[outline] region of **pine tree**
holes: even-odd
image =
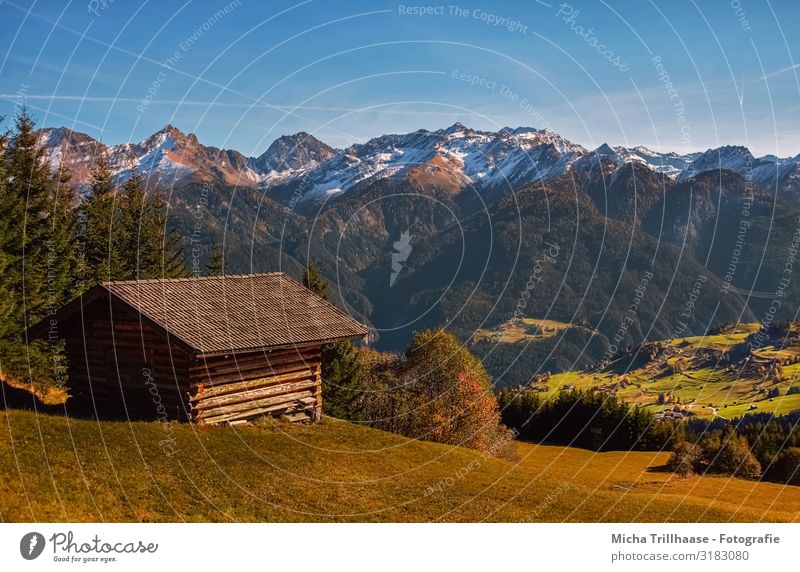
[[[363,397],[363,387],[366,368],[357,348],[348,339],[323,348],[322,357],[323,403],[325,414],[334,417],[355,421],[360,419],[360,401]]]
[[[14,210],[20,216],[12,222],[10,251],[20,266],[12,279],[18,280],[14,287],[23,303],[29,319],[35,320],[42,316],[46,303],[46,259],[48,254],[47,237],[49,202],[52,194],[53,177],[44,155],[44,150],[38,145],[34,119],[23,109],[16,117],[14,134],[8,145],[8,191],[14,196],[12,200],[18,204]],[[19,316],[23,323],[23,329],[25,316]]]
[[[116,248],[113,248],[112,233],[116,231],[115,218],[115,188],[112,172],[107,157],[100,152],[93,167],[90,178],[90,189],[86,200],[81,209],[81,216],[84,226],[84,260],[86,267],[86,279],[91,284],[111,279],[119,273],[120,260]]]
[[[211,250],[211,254],[207,266],[207,276],[220,276],[224,275],[224,258],[222,246],[218,246],[214,245]]]
[[[360,400],[363,396],[363,384],[365,372],[365,365],[358,350],[349,339],[325,346],[322,353],[323,406],[325,415],[351,420],[358,420],[360,416]],[[327,282],[313,263],[309,264],[303,275],[303,285],[322,298],[327,300]]]
[[[31,322],[41,318],[47,310],[64,302],[75,292],[75,274],[77,251],[74,239],[76,218],[74,209],[75,193],[69,182],[70,174],[64,167],[52,171],[42,146],[38,144],[34,121],[24,108],[16,119],[15,132],[8,146],[7,157],[9,205],[12,214],[23,214],[18,219],[9,221],[7,251],[20,261],[22,281],[14,287],[24,301],[27,321]],[[17,273],[9,279],[14,282]]]
[[[0,356],[4,373],[19,378],[30,372],[31,381],[41,385],[58,378],[64,369],[58,341],[24,343],[25,328],[65,302],[76,290],[77,247],[74,238],[75,228],[74,191],[69,184],[69,173],[63,169],[51,170],[42,146],[38,143],[34,120],[24,108],[16,117],[14,132],[3,148],[3,183],[0,201],[0,262],[2,294],[7,301],[0,306],[2,349]]]
[[[180,277],[185,275],[185,263],[179,235],[169,229],[168,205],[164,194],[156,190],[151,198],[147,197],[142,177],[134,169],[121,188],[119,228],[114,234],[113,244],[120,261],[119,267],[115,270],[118,279],[139,279]]]
[[[119,258],[119,265],[114,270],[116,279],[125,280],[142,278],[140,270],[140,261],[142,257],[142,252],[140,240],[141,223],[146,204],[145,193],[142,178],[134,168],[130,176],[124,183],[121,189],[119,227],[113,236],[113,247]]]
[[[145,276],[151,278],[161,277],[166,278],[184,277],[186,273],[186,266],[180,236],[170,228],[170,220],[168,212],[168,202],[165,196],[160,190],[156,190],[152,197],[146,200],[145,217],[142,223],[141,241],[144,246],[145,258],[143,267]]]
[[[7,153],[8,137],[3,135],[0,139],[0,375],[15,371],[24,353],[24,348],[20,334],[21,310],[21,258],[19,240],[21,229],[19,223],[24,217],[24,203],[20,196],[9,189],[7,171]]]
[[[304,286],[322,298],[328,301],[327,288],[327,283],[326,281],[319,272],[313,262],[310,261],[303,275],[303,282]]]

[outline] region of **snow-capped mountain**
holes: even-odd
[[[85,184],[97,153],[107,154],[115,174],[124,179],[134,168],[150,179],[170,186],[190,181],[212,182],[274,190],[301,187],[301,200],[308,201],[338,195],[367,182],[383,179],[401,180],[418,189],[457,193],[467,188],[479,192],[501,193],[540,181],[554,180],[569,174],[585,177],[612,176],[625,164],[638,164],[681,182],[704,172],[722,169],[733,171],[765,187],[788,184],[800,188],[800,158],[782,159],[771,156],[755,158],[746,147],[728,146],[693,154],[662,153],[640,146],[630,148],[605,144],[591,151],[562,137],[553,131],[530,128],[504,128],[496,132],[474,130],[457,123],[445,129],[384,135],[338,151],[305,132],[278,137],[261,156],[248,158],[238,152],[202,145],[195,136],[168,125],[141,142],[107,146],[87,135],[64,128],[41,129],[39,137],[54,165],[66,160],[76,182]]]
[[[206,181],[221,180],[226,184],[244,186],[254,186],[265,178],[250,166],[250,161],[238,151],[220,149],[202,145],[194,134],[187,135],[171,125],[167,125],[143,141],[107,146],[87,135],[64,128],[39,130],[39,138],[54,166],[65,161],[71,170],[74,182],[84,184],[88,182],[92,165],[100,153],[107,155],[112,171],[121,179],[125,179],[134,168],[150,182],[159,182],[167,186],[190,181]]]
[[[724,170],[733,171],[754,182],[767,188],[773,187],[791,171],[797,167],[797,158],[791,159],[778,158],[773,155],[757,158],[744,146],[723,146],[716,149],[710,149],[703,153],[698,155],[677,178],[680,181],[686,180],[700,173],[711,171]]]
[[[261,156],[250,161],[252,167],[259,173],[264,173],[267,177],[300,172],[310,169],[333,157],[338,152],[304,131],[293,135],[282,136],[275,140]]]
[[[621,158],[623,163],[637,162],[650,167],[657,172],[662,173],[674,178],[686,170],[698,154],[694,153],[685,155],[681,155],[674,152],[660,153],[649,149],[643,146],[637,146],[632,148],[616,147],[614,149]]]
[[[557,178],[564,174],[571,163],[588,152],[582,146],[574,144],[551,131],[526,128],[511,129],[505,128],[497,132],[486,132],[469,129],[457,122],[451,127],[434,131],[420,130],[406,134],[394,134],[381,136],[362,144],[355,144],[306,169],[277,173],[269,178],[267,184],[275,180],[284,185],[300,175],[305,179],[307,192],[303,195],[306,200],[342,193],[366,181],[390,178],[404,178],[415,187],[439,189],[448,192],[457,192],[468,186],[484,189],[514,189],[536,181]]]

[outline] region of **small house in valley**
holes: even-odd
[[[278,416],[294,421],[318,421],[322,411],[321,378],[321,350],[326,343],[365,337],[367,328],[283,273],[263,274],[108,282],[99,284],[29,330],[30,336],[64,339],[68,364],[68,406],[102,418],[175,419],[211,424],[244,422],[263,415]]]

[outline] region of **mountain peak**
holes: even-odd
[[[170,123],[169,123],[160,129],[161,130],[156,131],[156,134],[163,134],[161,133],[170,134],[183,134],[181,131]]]
[[[289,171],[312,167],[336,155],[336,150],[322,142],[312,135],[303,130],[294,134],[278,137],[262,155],[252,161],[253,166],[265,172],[274,171],[278,172]]]
[[[449,134],[456,133],[462,131],[470,131],[462,122],[457,122],[444,129],[444,133]]]
[[[726,145],[713,149],[709,149],[693,159],[686,169],[678,177],[679,182],[693,177],[700,173],[711,171],[729,170],[742,174],[749,171],[754,176],[753,170],[757,165],[758,161],[746,147],[739,145]]]
[[[508,127],[504,127],[499,130],[499,133],[503,133],[511,135],[522,135],[534,133],[538,133],[541,131],[547,131],[545,130],[541,130],[531,127],[525,127],[521,126],[516,128]]]
[[[594,150],[593,154],[606,156],[617,157],[619,156],[618,152],[607,143],[604,143]]]

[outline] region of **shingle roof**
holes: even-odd
[[[200,353],[207,354],[233,351],[237,352],[264,348],[318,343],[363,336],[367,333],[367,328],[283,273],[149,280],[104,282],[100,286],[174,336]]]

